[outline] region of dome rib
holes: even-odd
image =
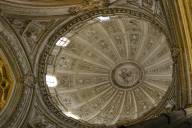
[[[95,51],[103,57],[103,59],[109,62],[109,65],[113,64],[114,66],[115,64],[113,60],[112,60],[98,49],[90,44],[88,41],[79,36],[78,37],[79,41],[86,43],[87,46]]]
[[[106,29],[107,28],[103,27],[100,23],[99,25],[98,23],[97,28],[102,31],[103,35],[107,36],[106,37],[109,41],[112,46],[113,49],[115,54],[120,61],[122,57],[121,56],[118,49],[117,48],[114,41],[112,40],[110,35]]]

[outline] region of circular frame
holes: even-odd
[[[136,63],[132,61],[125,61],[127,62],[123,62],[114,67],[115,68],[111,71],[110,76],[111,76],[110,79],[112,81],[113,85],[119,87],[121,89],[129,89],[136,86],[141,84],[143,80],[144,72],[143,68],[140,67],[139,64]],[[138,71],[139,72],[134,72],[132,69],[131,71],[129,67],[131,67]],[[134,75],[139,75],[137,76]],[[133,83],[130,83],[131,82]]]
[[[71,125],[71,127],[86,128],[93,128],[112,127],[114,126],[97,125],[89,124],[86,122],[84,123],[74,119],[68,117],[64,115],[58,107],[53,103],[51,95],[50,95],[48,87],[46,86],[45,79],[46,71],[47,67],[46,64],[49,59],[49,56],[55,45],[57,40],[61,37],[79,26],[83,23],[87,21],[96,17],[105,15],[110,16],[116,15],[120,16],[124,15],[132,17],[143,20],[148,21],[154,25],[156,25],[168,38],[167,34],[167,30],[165,27],[165,25],[160,22],[161,20],[146,12],[142,11],[142,12],[134,10],[121,8],[110,8],[106,9],[95,10],[82,14],[81,14],[70,20],[66,23],[57,29],[55,33],[50,37],[41,54],[40,57],[38,70],[39,86],[41,96],[44,103],[48,109],[57,119],[61,120],[61,122],[65,122],[63,124],[67,125]],[[171,86],[162,100],[163,99],[156,108],[156,109],[149,113],[146,113],[143,117],[139,118],[136,122],[153,116],[155,112],[160,112],[162,109],[162,107],[165,103],[168,98],[172,93],[168,94],[173,88],[174,82],[175,84],[174,78]],[[174,74],[176,69],[174,66],[173,70]],[[171,44],[168,45],[171,46]]]

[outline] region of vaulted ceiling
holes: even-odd
[[[70,113],[77,116],[80,120],[95,124],[105,124],[110,125],[123,122],[135,120],[148,113],[162,102],[162,100],[168,89],[172,84],[172,72],[173,63],[170,51],[166,37],[160,29],[148,22],[124,16],[119,17],[115,16],[109,17],[99,17],[86,22],[81,27],[77,28],[58,40],[51,56],[51,61],[47,69],[47,75],[54,75],[58,81],[58,86],[49,88],[56,104],[60,107],[64,114]]]
[[[184,25],[185,29],[183,29],[182,23],[179,19],[180,13],[172,7],[172,3],[177,3],[173,0],[96,0],[0,0],[0,52],[0,58],[4,57],[6,61],[6,66],[10,67],[8,71],[13,71],[15,85],[11,90],[7,99],[0,112],[0,127],[13,128],[27,127],[38,128],[44,127],[73,128],[109,128],[119,124],[132,124],[155,117],[162,113],[166,113],[178,108],[185,107],[192,103],[191,92],[191,53],[190,49],[191,44],[189,34],[186,39],[184,34],[187,33],[190,25]],[[6,73],[0,69],[1,83],[5,80]],[[182,15],[186,11],[182,2],[180,1]],[[191,18],[183,15],[183,23]],[[0,85],[0,92],[4,91],[3,86]],[[1,92],[0,98],[4,97]]]

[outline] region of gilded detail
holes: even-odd
[[[13,83],[11,78],[10,77],[9,72],[5,64],[1,58],[0,59],[0,111],[2,110],[8,101],[8,99],[9,99],[12,88],[12,83]]]

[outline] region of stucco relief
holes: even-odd
[[[34,51],[37,45],[39,40],[41,37],[46,31],[49,27],[48,26],[52,24],[52,21],[50,20],[37,20],[25,19],[13,18],[7,17],[7,19],[11,25],[16,31],[19,36],[20,37],[21,37],[24,42],[25,47],[28,53],[28,54],[32,54]]]
[[[163,60],[169,56],[171,60],[171,55],[168,46],[159,47],[157,43],[167,42],[163,36],[164,33],[161,33],[161,30],[167,30],[160,25],[158,21],[153,21],[152,29],[147,27],[150,23],[140,23],[138,19],[141,19],[149,21],[154,19],[148,15],[133,10],[118,8],[111,9],[104,9],[92,11],[89,12],[76,17],[69,22],[65,24],[61,30],[51,38],[47,44],[41,57],[40,69],[44,69],[43,65],[47,57],[47,73],[52,73],[57,70],[60,72],[57,77],[58,81],[58,90],[50,90],[53,100],[54,101],[49,100],[50,97],[43,85],[43,78],[40,82],[40,91],[43,96],[43,101],[47,104],[49,110],[54,113],[60,119],[71,124],[71,126],[80,127],[89,127],[89,125],[82,120],[82,122],[68,118],[60,113],[61,109],[64,113],[67,107],[79,105],[79,110],[75,107],[71,109],[81,117],[87,120],[91,120],[93,124],[97,123],[101,123],[100,119],[94,121],[90,119],[98,115],[91,116],[90,112],[99,110],[97,109],[102,107],[104,113],[105,107],[101,105],[107,101],[106,96],[109,103],[115,97],[120,94],[114,88],[122,89],[115,86],[111,87],[111,83],[108,82],[108,74],[105,79],[104,75],[107,71],[114,68],[124,57],[140,60],[140,55],[143,55],[140,66],[148,66],[153,64],[154,62],[161,63],[161,61],[154,60],[153,56],[151,56],[150,51],[154,51],[152,55],[162,56],[158,59]],[[170,74],[169,79],[164,80],[164,76],[160,79],[161,76],[155,76],[152,78],[152,82],[156,82],[156,87],[152,88],[153,92],[160,92],[154,95],[154,99],[150,98],[150,91],[147,87],[149,83],[145,83],[143,88],[139,88],[131,93],[120,97],[125,99],[121,102],[129,102],[124,104],[127,108],[121,107],[124,105],[121,105],[112,109],[117,110],[118,107],[123,111],[121,117],[117,116],[114,120],[114,122],[118,120],[123,122],[124,119],[131,122],[143,115],[149,110],[157,106],[158,108],[158,113],[160,110],[160,106],[163,105],[165,99],[161,100],[165,94],[168,86],[172,86],[171,76]],[[113,25],[112,26],[117,30],[121,33],[115,32],[111,36],[104,24],[108,22],[104,22],[93,29],[86,26],[96,23],[91,21],[82,29],[82,25],[76,24],[93,17],[101,13],[102,15],[113,14],[116,12],[120,13],[126,13],[130,16],[138,17],[136,19],[132,18],[133,22],[130,20],[130,25],[134,29],[131,31],[123,27],[125,24],[122,17],[120,15],[121,20],[117,22],[120,28],[115,28],[117,26]],[[53,52],[50,54],[51,49],[59,38],[66,34],[69,30],[73,33],[65,36],[70,39],[70,42],[64,50],[59,47],[54,47]],[[98,79],[104,80],[102,86],[94,87],[93,91],[91,90],[92,86],[97,86],[97,80],[93,80],[90,74],[93,70],[97,72],[94,72],[95,78],[100,75],[102,75],[102,77]],[[96,98],[91,99],[90,102],[83,102],[84,100],[92,96],[100,91],[101,95]],[[149,36],[146,36],[146,33],[155,33],[153,34],[159,38],[153,38]],[[165,86],[155,89],[159,86],[158,82],[165,84]],[[150,100],[143,100],[139,98],[146,94],[145,99],[149,98]],[[41,77],[45,75],[42,70],[38,73]],[[143,107],[136,109],[137,104],[141,104]],[[150,50],[146,52],[145,44],[149,44],[147,46]],[[74,94],[76,90],[80,90],[79,95]],[[136,52],[131,52],[127,49],[135,49]],[[156,33],[153,29],[153,27],[156,29],[161,28]],[[86,83],[93,82],[93,84],[84,85],[84,81]],[[58,98],[58,93],[62,93],[64,95]],[[66,106],[64,107],[60,104],[62,100]],[[74,34],[78,35],[71,38],[68,37]],[[105,122],[109,122],[110,119],[106,117]],[[109,41],[105,41],[107,37],[111,37]],[[160,105],[159,107],[156,101],[161,101]],[[61,106],[57,109],[53,104]],[[123,114],[127,111],[131,112],[131,114]],[[85,93],[87,89],[90,93],[90,95]],[[84,79],[78,77],[85,75]],[[134,95],[141,92],[138,97]],[[116,18],[112,16],[111,21],[112,21]],[[166,50],[166,52],[162,52],[162,48]],[[93,40],[98,43],[94,45]],[[75,73],[82,71],[82,73],[77,74]],[[71,28],[76,28],[72,32]],[[97,98],[102,98],[102,100],[97,100]],[[93,105],[93,109],[88,108]],[[153,66],[157,68],[158,64]],[[128,76],[126,71],[125,75],[123,76]],[[128,44],[132,41],[132,45]],[[138,43],[142,42],[142,46]],[[61,70],[65,70],[64,74]],[[65,87],[65,91],[61,89]],[[153,103],[153,107],[149,106]],[[98,116],[102,118],[104,115]],[[112,43],[116,41],[119,43]],[[84,29],[88,29],[85,32]],[[102,127],[104,125],[98,125]],[[92,125],[94,127],[98,126]],[[60,84],[63,83],[63,86]],[[83,65],[79,64],[83,63]],[[58,59],[55,58],[62,58]]]
[[[133,121],[141,117],[146,113],[159,104],[169,88],[172,84],[172,63],[173,65],[171,54],[166,37],[156,26],[142,20],[138,20],[134,18],[113,16],[108,21],[99,21],[99,18],[93,19],[84,25],[67,34],[66,37],[70,42],[64,46],[59,46],[56,44],[50,56],[52,57],[52,63],[48,63],[47,74],[50,75],[54,75],[58,81],[58,87],[49,87],[52,96],[54,97],[54,101],[64,113],[70,112],[78,116],[80,121],[85,121],[92,124],[105,124],[110,125],[118,123],[125,120]],[[87,51],[95,52],[95,56],[90,58]],[[133,114],[124,115],[123,113],[127,113],[126,110]],[[128,103],[132,105],[132,107],[128,105]],[[122,38],[117,39],[117,36]]]

